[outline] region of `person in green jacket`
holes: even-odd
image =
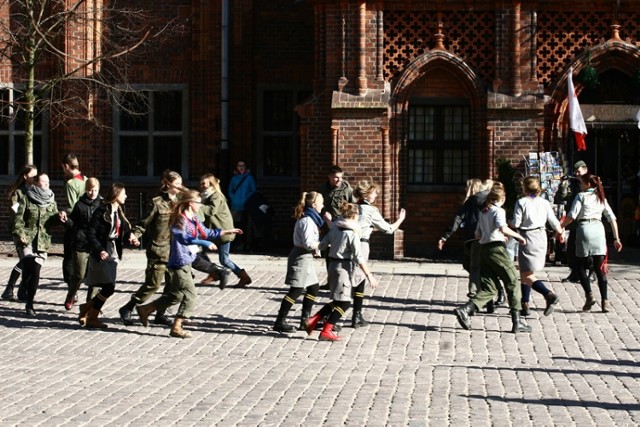
[[[220,188],[220,180],[210,173],[203,175],[200,179],[200,186],[202,203],[199,214],[205,226],[209,228],[226,230],[233,228],[234,223],[233,218],[225,197]],[[252,280],[246,271],[234,263],[230,258],[231,241],[235,239],[235,234],[226,234],[221,236],[213,241],[218,248],[219,262],[225,267],[229,268],[239,279],[235,287],[244,287],[252,283]],[[207,284],[213,281],[214,277],[208,276],[201,284]]]
[[[82,174],[79,168],[79,162],[78,157],[74,154],[68,154],[63,158],[62,167],[66,179],[65,186],[65,192],[68,204],[67,215],[70,215],[74,208],[76,203],[85,192],[85,185],[87,177]],[[73,260],[73,230],[70,228],[65,228],[63,244],[63,260],[62,265],[63,279],[67,286],[69,291],[73,291],[71,285],[74,265]],[[77,301],[76,297],[73,302]]]
[[[26,164],[20,171],[13,186],[9,189],[10,225],[12,224],[21,204],[26,196],[27,189],[32,186],[38,171],[36,165]],[[21,299],[25,291],[24,280],[21,281],[20,288],[17,299],[14,293],[15,285],[22,274],[23,262],[21,258],[11,271],[7,285],[1,297],[3,300],[14,301]],[[12,231],[10,227],[10,232]]]
[[[144,303],[158,290],[166,278],[171,236],[169,224],[169,219],[178,193],[183,189],[182,178],[178,172],[167,170],[161,175],[161,186],[159,195],[153,198],[147,214],[132,230],[132,234],[138,239],[144,235],[143,241],[146,247],[147,265],[145,272],[145,280],[143,284],[131,297],[130,301],[119,309],[120,318],[125,326],[133,325],[132,313],[136,305]],[[168,318],[162,309],[156,312],[154,323],[162,325],[171,325],[172,321]]]
[[[51,245],[51,236],[48,230],[53,223],[66,222],[66,212],[58,210],[54,194],[49,187],[50,183],[48,175],[40,172],[35,178],[34,185],[28,188],[24,200],[20,205],[13,221],[12,232],[20,258],[24,261],[23,272],[26,289],[26,314],[30,317],[35,317],[34,300],[39,283],[41,269],[47,257],[47,252]]]

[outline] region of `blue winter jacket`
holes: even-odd
[[[256,182],[248,169],[242,174],[240,174],[236,171],[230,182],[228,192],[232,211],[244,211],[246,202],[249,198],[256,190]]]

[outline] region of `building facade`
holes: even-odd
[[[155,194],[159,174],[166,168],[178,169],[192,186],[204,172],[214,172],[226,184],[237,159],[245,160],[257,179],[259,189],[275,206],[277,244],[288,247],[292,228],[291,209],[302,191],[319,190],[331,165],[340,164],[351,184],[371,176],[383,188],[377,207],[392,222],[402,206],[409,212],[402,230],[393,236],[376,236],[376,256],[432,257],[437,240],[458,210],[467,178],[497,178],[496,160],[505,159],[519,174],[527,173],[525,162],[531,152],[558,151],[569,173],[574,161],[585,160],[592,171],[602,177],[625,239],[637,236],[639,133],[636,114],[640,108],[640,18],[636,2],[593,0],[558,1],[384,0],[247,0],[203,2],[167,0],[160,9],[148,5],[159,21],[175,19],[171,35],[155,53],[131,64],[132,85],[142,90],[152,111],[142,121],[112,107],[92,112],[109,125],[97,128],[90,120],[74,119],[55,127],[43,119],[39,123],[38,164],[62,185],[59,163],[63,153],[74,152],[81,158],[81,170],[104,181],[121,180],[130,188],[129,215],[136,218],[143,203]],[[576,151],[568,124],[567,79],[570,69],[587,124],[587,151]],[[20,127],[15,120],[0,130],[0,135],[15,148],[0,150],[0,181],[5,189],[21,162],[19,156]],[[5,64],[0,72],[0,83],[14,83]],[[454,255],[463,244],[457,236],[446,247]],[[595,70],[598,85],[585,79],[586,71]]]

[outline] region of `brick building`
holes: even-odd
[[[575,0],[571,1],[393,0],[248,0],[201,2],[168,0],[155,10],[151,1],[142,1],[161,18],[181,17],[181,23],[167,43],[153,55],[132,64],[138,88],[146,89],[154,109],[145,128],[134,128],[116,108],[96,112],[113,126],[100,129],[81,119],[52,129],[43,121],[39,165],[62,184],[58,166],[60,153],[75,152],[80,156],[84,172],[106,180],[119,179],[130,187],[129,215],[136,218],[139,204],[156,192],[158,174],[168,166],[180,171],[193,185],[201,174],[211,171],[227,183],[236,160],[242,157],[252,169],[261,190],[275,206],[279,244],[289,246],[292,222],[289,217],[300,191],[319,189],[331,164],[340,164],[351,184],[371,176],[383,186],[378,208],[392,221],[401,206],[408,209],[404,230],[393,237],[379,236],[378,256],[432,256],[436,241],[459,207],[466,179],[496,177],[496,159],[507,159],[518,172],[525,173],[524,157],[535,151],[559,151],[567,166],[582,158],[602,177],[625,239],[637,234],[634,213],[638,205],[638,162],[640,135],[635,117],[640,107],[640,16],[636,1]],[[576,152],[568,127],[567,78],[570,67],[589,132],[586,152]],[[0,152],[0,180],[6,186],[20,160]],[[578,78],[584,69],[595,69],[600,84],[591,87]],[[462,247],[459,235],[446,246],[452,256]],[[18,134],[20,129],[0,129],[0,135]],[[0,74],[3,84],[9,74],[4,68]]]

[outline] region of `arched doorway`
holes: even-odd
[[[587,126],[588,133],[586,138],[587,150],[579,153],[574,146],[570,146],[572,161],[583,160],[589,165],[589,170],[602,178],[608,200],[617,216],[621,236],[629,242],[637,236],[637,224],[634,217],[636,209],[639,205],[640,183],[640,129],[638,129],[636,116],[640,108],[640,91],[635,89],[633,80],[628,74],[616,69],[610,69],[599,74],[599,84],[593,88],[585,87],[579,95],[579,101]]]
[[[486,103],[484,86],[469,67],[458,58],[446,51],[434,51],[421,57],[409,66],[397,82],[393,91],[394,113],[391,123],[393,139],[399,146],[399,168],[401,191],[410,215],[405,222],[406,229],[413,231],[404,235],[405,256],[433,257],[434,243],[448,224],[463,198],[466,179],[476,177],[485,177],[487,173],[486,109],[482,108]],[[456,249],[455,242],[449,246]]]

